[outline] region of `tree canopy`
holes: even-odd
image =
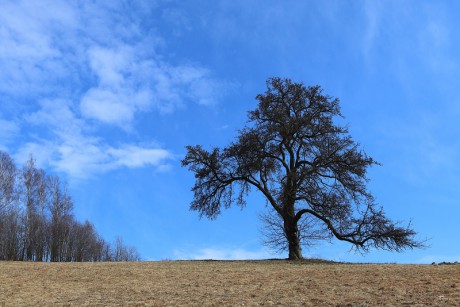
[[[408,248],[422,247],[422,243],[415,239],[416,232],[408,226],[403,227],[389,219],[366,187],[368,167],[380,164],[365,153],[349,134],[347,127],[338,124],[333,120],[342,116],[338,99],[323,94],[321,86],[309,86],[280,78],[269,78],[266,92],[256,96],[258,103],[257,109],[248,112],[248,122],[239,132],[237,138],[226,147],[207,150],[199,145],[186,147],[187,153],[181,163],[195,174],[194,198],[189,208],[211,219],[216,218],[221,212],[222,207],[227,208],[234,204],[245,207],[245,196],[253,189],[259,191],[283,222],[284,234],[289,248],[289,259],[302,259],[300,240],[299,221],[306,215],[320,222],[319,227],[327,236],[351,243],[356,249],[366,252],[371,248],[377,248],[398,251]]]

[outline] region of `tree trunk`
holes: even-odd
[[[294,218],[290,217],[285,217],[284,220],[284,228],[287,240],[288,240],[289,248],[289,260],[299,260],[303,259],[302,252],[300,244],[299,232],[298,231],[298,226]]]

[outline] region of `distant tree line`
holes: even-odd
[[[73,202],[67,188],[67,184],[57,176],[46,174],[44,170],[36,167],[33,156],[19,169],[7,153],[0,151],[0,260],[60,262],[117,261],[140,261],[140,255],[134,247],[126,246],[121,238],[117,237],[113,244],[108,243],[97,232],[93,224],[88,221],[82,223],[76,220],[72,212],[73,208]]]

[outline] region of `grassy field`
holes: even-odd
[[[201,306],[205,305],[234,306],[269,305],[296,306],[370,306],[379,305],[408,306],[460,306],[460,265],[330,264],[322,262],[290,262],[278,260],[276,261],[179,261],[124,263],[54,263],[0,262],[0,306],[36,305],[72,305],[76,306],[95,305],[155,306],[188,305]]]

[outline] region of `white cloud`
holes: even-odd
[[[76,15],[74,10],[67,2],[54,0],[52,4],[45,1],[2,1],[0,12],[0,20],[3,28],[0,34],[2,41],[0,48],[0,56],[9,58],[15,60],[19,58],[23,60],[32,59],[39,59],[51,56],[59,56],[60,52],[55,48],[53,40],[55,38],[50,34],[51,29],[59,33],[62,29],[74,26],[76,25]],[[52,10],[48,8],[52,5]]]
[[[135,168],[152,166],[161,170],[167,169],[168,162],[172,157],[171,152],[153,145],[141,146],[134,144],[122,144],[118,147],[111,146],[98,137],[91,136],[89,132],[93,130],[86,121],[77,117],[72,110],[72,103],[62,100],[47,100],[40,103],[41,108],[35,113],[26,116],[26,121],[34,125],[48,127],[55,138],[51,140],[38,139],[33,142],[29,142],[22,146],[16,155],[19,161],[24,161],[31,153],[36,157],[38,162],[49,165],[58,171],[66,173],[73,178],[83,179],[122,167]]]
[[[130,96],[125,93],[116,93],[117,90],[103,89],[96,88],[88,91],[82,99],[80,107],[83,115],[89,118],[96,119],[103,122],[117,124],[123,126],[123,125],[132,121],[136,110],[135,105],[131,104],[129,98]]]
[[[145,165],[159,165],[164,160],[170,158],[170,153],[166,150],[162,149],[158,149],[144,148],[137,146],[129,145],[119,149],[112,148],[107,151],[110,156],[113,157],[114,165],[117,165],[129,167],[141,167]]]
[[[124,46],[115,50],[106,48],[102,48],[98,46],[88,51],[90,64],[92,69],[97,75],[102,86],[110,86],[119,85],[125,83],[124,73],[132,73],[130,72],[132,57],[132,52],[131,48]]]
[[[129,130],[131,123],[135,116],[136,112],[149,110],[153,104],[153,95],[150,86],[149,76],[144,73],[149,70],[149,60],[140,58],[135,54],[134,48],[124,45],[114,49],[95,47],[89,51],[89,59],[92,72],[98,77],[98,83],[87,91],[81,99],[80,108],[82,113],[85,117],[95,119],[105,123],[117,125]],[[143,74],[138,72],[143,70]]]
[[[179,85],[182,84],[186,86],[186,95],[188,94],[190,98],[203,105],[211,105],[216,103],[216,99],[223,94],[219,93],[224,90],[229,84],[224,85],[223,83],[217,82],[211,78],[208,70],[202,68],[190,66],[175,67],[171,72],[172,78],[172,82]]]
[[[162,61],[158,55],[153,53],[145,53],[146,46],[141,42],[135,48],[122,43],[115,47],[106,48],[96,47],[88,51],[90,67],[98,82],[83,95],[80,105],[81,111],[85,117],[95,119],[108,124],[113,124],[129,130],[132,122],[138,112],[148,111],[155,109],[165,113],[171,112],[177,107],[184,104],[187,99],[203,105],[213,105],[228,85],[213,79],[207,69],[192,65],[174,66]]]
[[[273,254],[268,251],[263,249],[261,250],[251,251],[240,248],[219,248],[211,247],[209,248],[203,248],[196,250],[192,251],[176,250],[174,252],[174,258],[178,260],[210,260],[208,259],[217,260],[253,260],[268,259],[273,258]]]
[[[76,117],[72,109],[73,103],[67,100],[61,99],[55,99],[53,100],[50,99],[46,100],[42,100],[38,102],[39,110],[33,113],[25,115],[24,117],[27,123],[35,125],[40,125],[47,126],[57,134],[63,138],[67,138],[71,135],[80,135],[85,127],[85,122],[82,120]]]
[[[98,174],[117,169],[121,167],[134,168],[146,167],[151,166],[157,168],[163,168],[171,157],[171,155],[167,150],[155,148],[147,148],[129,144],[125,144],[120,148],[115,148],[108,145],[92,142],[89,138],[84,145],[76,146],[70,144],[64,143],[59,144],[56,148],[58,154],[56,159],[49,162],[58,170],[64,172],[76,178],[84,179]]]

